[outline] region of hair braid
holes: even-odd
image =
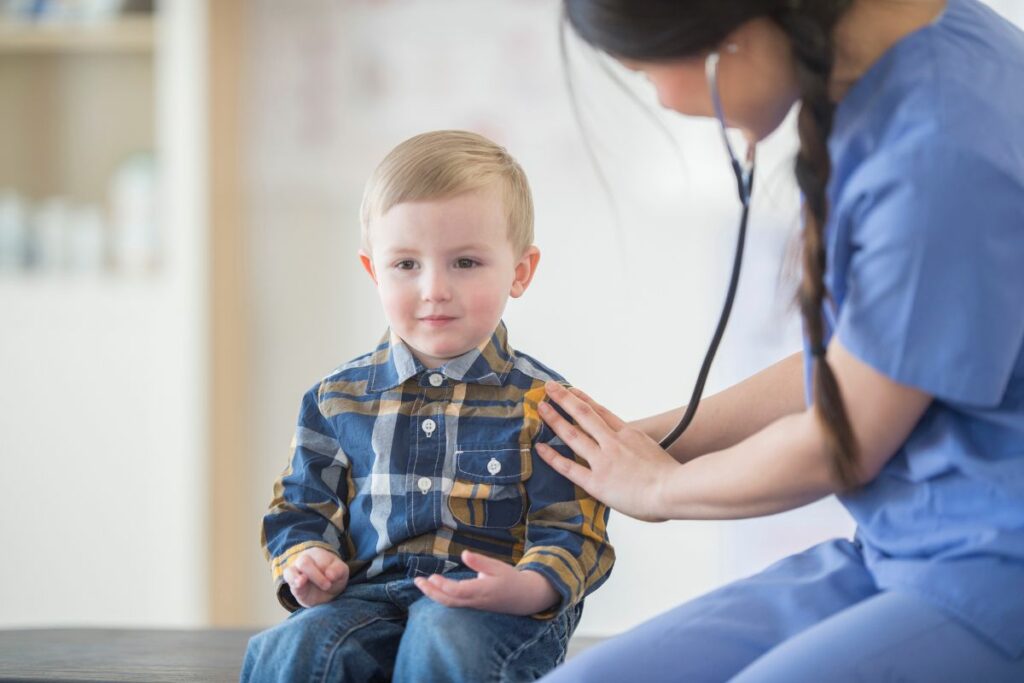
[[[827,188],[831,172],[831,163],[827,143],[832,127],[835,105],[829,95],[829,84],[834,58],[833,31],[839,19],[850,4],[850,0],[816,0],[797,7],[792,3],[773,17],[790,38],[795,60],[801,103],[798,119],[800,147],[795,166],[796,179],[804,197],[803,270],[798,299],[813,358],[813,399],[817,415],[825,430],[827,448],[831,456],[835,475],[845,488],[854,488],[858,482],[858,448],[835,376],[825,356],[823,306],[829,296],[824,280],[827,259],[824,232],[829,210]]]

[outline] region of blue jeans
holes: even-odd
[[[448,608],[425,597],[408,578],[380,577],[372,582],[350,585],[335,601],[294,612],[287,620],[253,637],[248,644],[241,676],[241,681],[321,681],[362,683],[371,681],[470,682],[536,680],[564,660],[567,644],[581,614],[582,604],[562,611],[555,619],[544,620],[462,608]],[[450,572],[445,575],[453,579],[472,578],[475,572]]]

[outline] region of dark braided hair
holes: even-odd
[[[834,28],[853,0],[565,0],[565,17],[576,33],[588,44],[617,58],[654,62],[695,56],[716,49],[733,30],[751,19],[766,18],[775,22],[790,40],[801,98],[798,122],[800,146],[795,165],[795,176],[804,197],[803,274],[797,297],[813,359],[813,391],[816,414],[825,428],[826,444],[836,478],[847,490],[858,485],[857,446],[837,382],[825,356],[823,306],[829,296],[824,282],[826,250],[823,232],[829,212],[827,189],[832,167],[827,144],[832,125],[835,106],[828,93],[834,58]]]

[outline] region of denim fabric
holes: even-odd
[[[354,584],[332,602],[296,611],[287,620],[250,639],[240,679],[244,682],[319,681],[363,683],[373,681],[438,683],[443,682],[534,681],[564,660],[567,644],[582,611],[582,602],[547,620],[468,609],[446,607],[423,596],[409,578]],[[446,574],[455,579],[474,577],[472,572]]]

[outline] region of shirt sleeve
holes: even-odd
[[[610,574],[616,556],[607,536],[608,508],[552,469],[533,449],[533,473],[527,483],[529,502],[527,513],[526,544],[524,555],[517,565],[517,569],[537,571],[547,578],[561,597],[560,603],[535,616],[542,619],[554,617],[564,608],[574,605],[602,584]],[[563,455],[582,463],[545,423],[533,443],[546,443]],[[537,402],[527,397],[527,411],[536,411]]]
[[[344,537],[347,524],[347,481],[348,461],[338,442],[330,425],[320,410],[317,386],[306,394],[303,399],[288,466],[275,484],[269,510],[263,519],[261,539],[265,554],[270,561],[279,601],[289,612],[300,608],[283,577],[284,570],[304,550],[311,547],[322,547],[346,559]]]
[[[1000,404],[1024,341],[1024,188],[1018,179],[967,150],[932,148],[909,152],[899,159],[888,159],[878,182],[856,199],[848,214],[851,228],[849,265],[845,275],[846,295],[839,310],[837,334],[848,351],[897,382],[918,388],[944,401],[987,407]]]

